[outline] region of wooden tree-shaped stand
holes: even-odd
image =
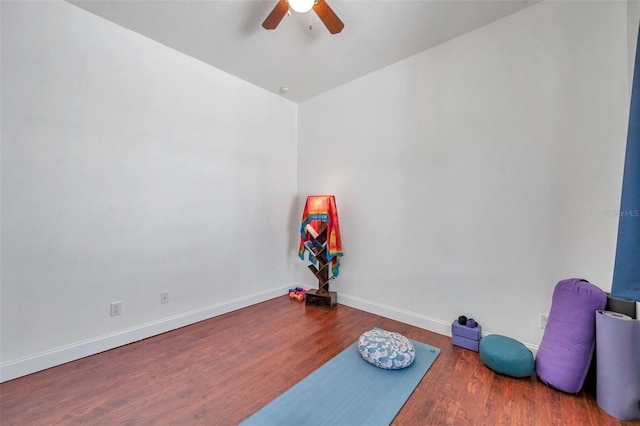
[[[333,277],[329,276],[330,263],[327,259],[326,251],[327,247],[326,243],[327,239],[327,223],[322,221],[317,232],[308,224],[307,229],[311,237],[311,244],[306,245],[306,249],[310,251],[317,261],[317,266],[312,264],[307,266],[318,280],[318,289],[312,289],[308,291],[305,296],[305,305],[314,305],[324,307],[331,309],[337,304],[337,293],[329,290],[330,281]]]

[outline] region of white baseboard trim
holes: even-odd
[[[341,293],[338,296],[338,303],[381,316],[428,330],[442,335],[451,336],[451,322],[446,321],[387,305],[374,302],[354,296]]]
[[[249,306],[286,294],[286,289],[298,286],[308,287],[302,283],[293,283],[285,287],[276,288],[234,299],[126,329],[78,342],[56,348],[43,352],[0,364],[0,383],[102,352],[189,325]],[[338,303],[418,327],[447,336],[451,336],[451,321],[446,321],[380,303],[341,293],[339,297]],[[535,354],[538,350],[538,346],[522,342]],[[483,331],[483,335],[489,335]]]
[[[418,327],[443,335],[451,337],[451,321],[446,321],[387,305],[374,302],[354,296],[347,295],[341,292],[338,296],[338,303],[388,318]],[[536,355],[539,346],[525,342],[521,342]],[[486,336],[492,333],[483,332],[482,335]]]
[[[53,349],[0,364],[0,383],[33,373],[121,346],[186,326],[283,295],[288,287],[282,287],[256,293],[176,315],[82,341],[59,347]]]

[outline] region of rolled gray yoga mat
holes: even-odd
[[[627,420],[640,419],[640,322],[620,313],[607,311],[596,311],[596,344],[597,382],[596,397],[598,405],[609,414],[621,420]]]
[[[605,310],[613,312],[621,313],[635,319],[636,318],[636,301],[618,297],[614,296],[613,297],[610,293],[606,293],[607,297],[607,304]]]

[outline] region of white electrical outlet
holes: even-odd
[[[119,301],[115,302],[112,302],[110,306],[110,315],[112,316],[116,316],[121,314],[121,302]]]
[[[548,321],[548,314],[540,313],[539,324],[540,329],[545,329]]]
[[[160,302],[161,304],[165,304],[169,303],[169,293],[167,292],[162,292],[160,295]]]

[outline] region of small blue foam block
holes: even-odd
[[[452,343],[455,345],[477,352],[479,352],[479,341],[470,339],[456,335],[452,335]]]
[[[452,324],[452,336],[458,336],[478,342],[481,338],[481,326],[479,325],[473,328],[468,327],[465,325],[461,325],[455,320]]]

